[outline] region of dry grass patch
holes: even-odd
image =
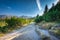
[[[58,23],[52,22],[47,22],[43,21],[37,24],[39,25],[39,26],[45,29],[48,29],[52,27]]]

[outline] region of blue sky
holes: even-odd
[[[45,5],[47,4],[49,9],[51,7],[52,3],[55,3],[56,4],[58,0],[0,0],[0,15],[8,15],[21,16],[23,15],[28,16],[36,16],[37,14],[42,15],[44,10]]]

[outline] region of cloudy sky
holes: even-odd
[[[0,15],[9,15],[22,16],[22,15],[29,16],[36,16],[37,14],[42,15],[44,10],[45,5],[47,4],[49,9],[50,7],[51,9],[52,3],[56,4],[58,0],[0,0]]]

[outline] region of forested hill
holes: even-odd
[[[42,16],[38,16],[38,14],[35,19],[35,22],[38,23],[42,21],[51,22],[58,21],[59,23],[60,19],[60,0],[55,6],[53,2],[52,5],[53,6],[49,9],[48,10],[48,5],[45,6],[44,14]]]
[[[57,11],[55,10],[60,11],[60,2],[58,2],[54,7],[54,4],[52,4],[52,7],[49,11],[49,12],[53,11]]]
[[[49,7],[45,7],[45,13],[43,14],[44,16],[44,20],[47,21],[59,21],[60,19],[60,2],[58,2],[55,6],[53,2],[52,5],[52,7],[48,10],[47,8]]]

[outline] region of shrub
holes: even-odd
[[[38,23],[42,21],[43,21],[43,17],[41,16],[40,16],[34,20],[36,21],[34,22]]]
[[[5,27],[0,27],[0,32],[4,33],[8,32],[8,30],[7,26],[3,26]]]

